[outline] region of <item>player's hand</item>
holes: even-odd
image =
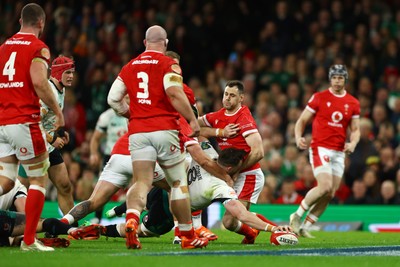
[[[304,150],[307,149],[306,139],[303,137],[299,137],[301,138],[297,138],[296,141],[296,146],[300,149]]]
[[[63,139],[59,137],[58,136],[52,145],[54,147],[58,149],[62,149],[63,148],[65,144]]]
[[[94,153],[90,155],[89,163],[91,167],[95,168],[99,165],[100,159],[100,155],[98,153]]]
[[[355,148],[356,145],[352,143],[345,143],[344,149],[343,152],[349,155],[350,154],[354,152]]]
[[[240,130],[240,125],[238,124],[232,124],[232,123],[225,126],[225,128],[223,130],[223,137],[230,138],[237,136]]]
[[[68,144],[70,140],[69,133],[66,131],[64,131],[64,137],[62,137],[64,141],[65,144]]]
[[[293,232],[292,228],[289,226],[286,225],[282,226],[276,226],[273,228],[272,228],[271,232],[279,231],[288,232]]]
[[[50,130],[56,132],[61,128],[65,126],[65,124],[64,117],[62,112],[58,113],[60,114],[55,114],[56,118],[55,123],[53,125],[53,129]]]
[[[198,119],[193,119],[195,120],[190,121],[190,125],[192,130],[192,133],[187,136],[191,137],[196,137],[200,135],[200,126],[197,120]]]

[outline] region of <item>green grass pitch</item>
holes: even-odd
[[[172,245],[173,236],[172,232],[160,238],[141,238],[142,250],[128,250],[125,246],[125,240],[121,238],[107,238],[102,237],[98,240],[86,241],[71,240],[71,245],[67,248],[56,248],[56,252],[22,252],[17,247],[7,248],[0,248],[0,267],[6,267],[19,266],[23,267],[40,266],[64,267],[115,266],[149,266],[153,267],[202,266],[234,267],[239,266],[247,267],[262,266],[276,267],[281,266],[293,266],[297,267],[304,266],[321,266],[325,267],[332,266],[346,267],[350,266],[365,267],[369,266],[373,267],[400,266],[400,233],[381,233],[377,234],[366,232],[313,232],[317,238],[313,239],[299,238],[299,244],[295,246],[274,246],[269,244],[269,233],[261,233],[257,239],[254,245],[240,245],[242,237],[238,235],[225,230],[215,230],[219,237],[218,241],[210,242],[206,249],[182,250],[179,245]]]

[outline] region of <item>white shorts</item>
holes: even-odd
[[[252,203],[257,203],[258,198],[263,188],[265,180],[264,174],[259,167],[258,169],[252,170],[246,172],[240,173],[238,177],[233,186],[234,190],[235,190],[239,200],[243,200]]]
[[[313,172],[315,177],[321,173],[328,173],[333,176],[342,177],[344,172],[345,158],[345,153],[341,151],[338,151],[321,147],[311,148],[309,150],[310,159],[310,163],[313,169]]]
[[[139,133],[133,134],[129,136],[129,149],[131,153],[132,161],[138,161],[142,160],[153,161],[158,161],[159,164],[166,167],[175,165],[185,159],[185,155],[183,152],[183,146],[181,149],[181,145],[179,137],[179,132],[176,130],[166,130],[164,131],[160,131],[143,133]]]
[[[188,179],[191,207],[192,210],[199,210],[204,208],[210,205],[214,200],[219,199],[237,199],[237,196],[233,188],[229,187],[224,181],[209,174],[205,175],[203,174],[200,180],[192,178],[189,174],[189,179]]]
[[[129,183],[133,175],[131,156],[127,155],[114,154],[110,158],[103,170],[99,178],[99,181],[106,181],[120,188],[124,188],[129,185]],[[162,170],[160,166],[156,163],[154,174],[154,178],[153,183],[161,180],[165,178],[164,172]]]
[[[19,160],[28,160],[34,158],[39,155],[47,151],[45,133],[42,128],[41,123],[33,123],[31,124],[18,124],[6,125],[0,126],[0,158],[12,155],[16,155]]]

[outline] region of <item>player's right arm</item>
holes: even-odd
[[[95,130],[90,141],[90,164],[92,167],[96,167],[99,165],[100,159],[100,155],[99,151],[100,141],[105,135],[105,133],[97,130]]]
[[[306,126],[308,123],[312,118],[314,114],[310,111],[308,109],[304,109],[299,118],[296,122],[294,132],[295,130],[295,136],[296,144],[299,149],[306,149],[308,146],[304,137],[302,136]]]
[[[57,102],[55,98],[51,88],[48,82],[47,75],[47,64],[42,60],[44,59],[36,58],[32,61],[30,68],[30,74],[33,86],[38,96],[54,113],[56,117],[56,121],[54,124],[54,129],[57,130],[65,125],[64,119],[62,111]]]
[[[127,93],[127,89],[125,84],[121,78],[117,77],[112,85],[108,95],[107,101],[110,106],[114,109],[116,113],[124,117],[129,118],[130,116],[130,112],[128,103],[124,100],[124,98]]]
[[[198,119],[199,124],[201,128],[200,131],[200,135],[208,138],[210,137],[231,138],[236,136],[239,132],[240,131],[239,124],[229,124],[222,129],[220,128],[213,128],[208,125],[205,121],[206,120],[205,115]]]

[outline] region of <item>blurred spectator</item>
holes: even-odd
[[[366,161],[368,157],[378,154],[372,142],[373,136],[372,130],[373,126],[372,121],[366,118],[360,118],[360,140],[353,153],[349,155],[350,163],[345,176],[346,184],[351,186],[354,180],[362,176],[366,168]]]
[[[367,195],[373,199],[377,198],[379,196],[380,188],[380,182],[378,179],[376,172],[371,169],[367,169],[362,176],[362,179],[367,189]]]
[[[281,186],[280,191],[279,197],[276,199],[274,203],[279,204],[300,204],[304,197],[299,194],[296,192],[294,182],[291,180],[284,180]]]
[[[385,146],[379,151],[380,161],[380,169],[378,173],[378,175],[379,181],[383,181],[388,180],[395,181],[396,177],[396,173],[399,168],[399,163],[395,156],[393,148],[389,146]]]
[[[346,199],[344,203],[347,204],[357,205],[366,204],[371,204],[372,200],[367,194],[367,188],[363,180],[359,179],[358,179],[353,182],[352,188],[352,192],[351,196],[347,199]]]
[[[308,162],[307,164],[305,164],[302,170],[302,172],[298,172],[299,179],[294,182],[295,189],[298,193],[304,197],[310,189],[311,189],[317,185],[317,182],[313,174],[313,171],[311,166]]]
[[[396,187],[394,182],[389,180],[387,180],[382,183],[380,191],[380,196],[376,199],[374,200],[374,204],[387,205],[399,205],[400,203],[400,198],[398,192],[396,191]]]

